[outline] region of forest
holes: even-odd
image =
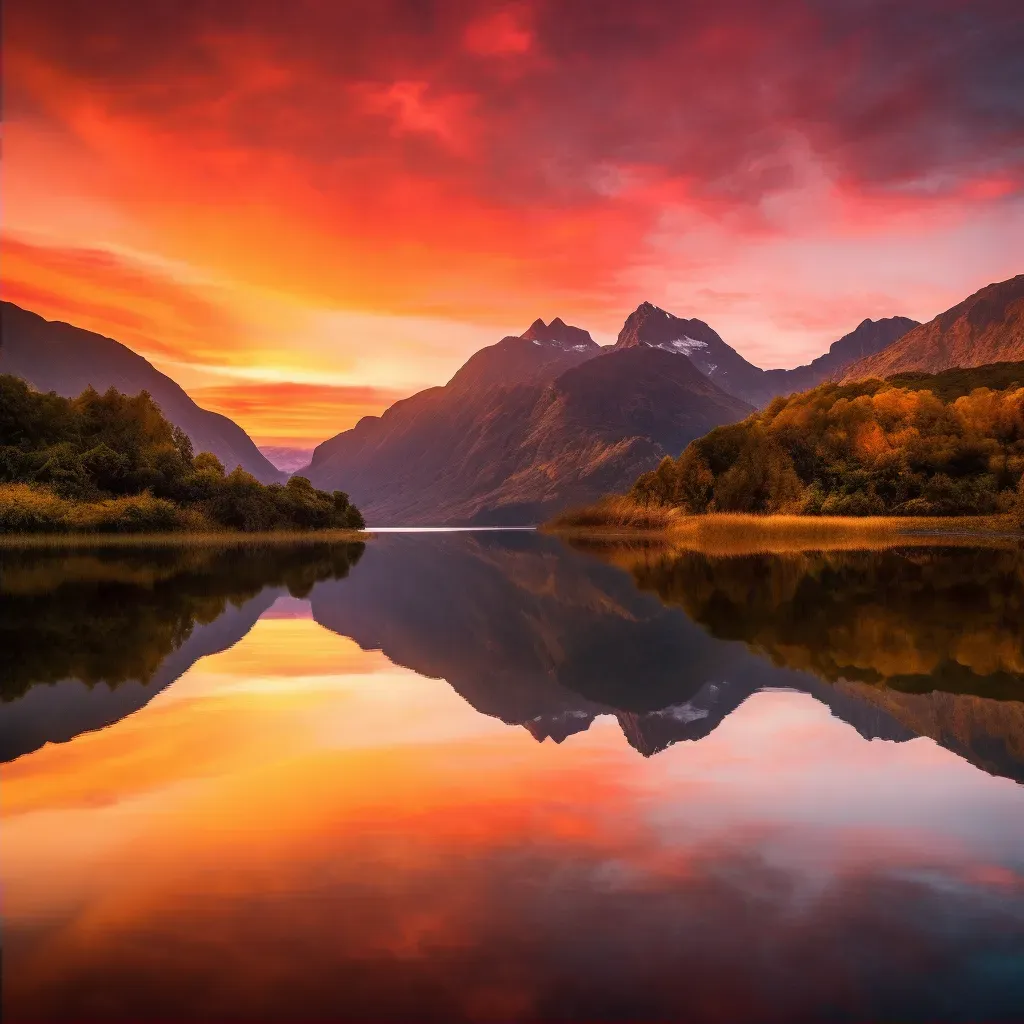
[[[102,394],[91,387],[74,399],[36,391],[14,375],[0,375],[0,532],[140,532],[232,530],[254,532],[281,530],[363,529],[363,517],[344,492],[316,490],[304,477],[293,477],[285,484],[264,485],[239,467],[229,471],[209,452],[194,453],[190,438],[163,416],[147,392],[129,397],[112,388]]]
[[[775,399],[768,407],[739,423],[717,428],[689,445],[678,459],[668,458],[636,481],[630,496],[642,505],[673,506],[689,514],[724,512],[856,516],[936,516],[1012,514],[1024,525],[1024,362],[931,374],[915,374],[845,384],[827,383],[809,391]]]

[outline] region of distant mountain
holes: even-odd
[[[627,318],[614,346],[617,350],[641,347],[657,348],[674,354],[686,356],[698,369],[725,391],[755,406],[763,406],[776,396],[814,387],[840,371],[851,362],[881,350],[919,324],[902,316],[875,321],[865,319],[854,331],[835,342],[827,353],[807,365],[790,370],[764,370],[752,364],[731,347],[707,324],[700,320],[680,318],[648,302],[644,302]]]
[[[629,484],[638,472],[650,468],[714,426],[744,417],[751,408],[723,391],[687,361],[651,347],[604,351],[586,333],[557,319],[548,325],[538,320],[520,337],[509,337],[473,355],[446,386],[428,389],[393,405],[379,417],[364,417],[356,426],[319,445],[304,472],[317,486],[344,487],[372,525],[466,523],[531,524],[570,504],[584,503]]]
[[[286,476],[266,459],[242,428],[227,417],[201,408],[170,378],[158,371],[152,364],[117,341],[61,322],[52,322],[6,301],[0,305],[0,371],[21,377],[40,391],[54,391],[66,397],[77,396],[90,385],[102,392],[112,386],[131,396],[145,389],[158,404],[166,417],[190,436],[196,452],[207,451],[217,456],[229,471],[239,464],[263,483],[282,481]]]
[[[1024,274],[1002,282],[988,285],[926,324],[917,327],[877,354],[848,366],[844,379],[852,381],[872,377],[885,377],[908,371],[936,372],[955,367],[971,367],[994,363],[1024,360]]]
[[[783,395],[810,389],[825,381],[837,376],[846,368],[858,360],[880,352],[918,326],[919,322],[905,317],[895,316],[874,321],[869,319],[863,320],[856,329],[832,344],[828,352],[806,365],[789,370],[768,370],[765,376],[775,392]]]
[[[260,445],[259,450],[275,468],[290,475],[309,464],[313,448],[305,448],[286,446]]]

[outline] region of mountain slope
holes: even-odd
[[[755,406],[765,405],[776,396],[814,387],[861,357],[878,352],[918,325],[915,321],[900,316],[874,321],[866,319],[852,332],[832,344],[829,351],[809,364],[790,370],[763,370],[746,360],[702,320],[679,318],[648,302],[644,302],[627,318],[615,344],[616,349],[650,347],[685,356],[704,374],[725,391]]]
[[[305,473],[315,482],[343,485],[373,524],[531,523],[568,504],[589,501],[632,480],[638,467],[649,468],[713,426],[744,417],[750,408],[724,392],[686,361],[654,349],[602,352],[585,333],[555,321],[547,327],[536,324],[520,338],[508,338],[474,355],[445,387],[429,389],[392,406],[380,417],[369,417],[318,447]]]
[[[844,379],[850,381],[872,377],[887,377],[898,373],[917,370],[934,373],[954,367],[972,367],[992,363],[1024,360],[1024,273],[1006,281],[988,285],[927,323],[916,328],[876,355],[859,361],[847,369]]]
[[[0,371],[21,377],[40,391],[54,391],[66,397],[77,396],[90,385],[102,392],[111,386],[128,395],[148,391],[166,417],[190,436],[196,452],[211,451],[230,470],[239,464],[264,484],[284,480],[286,475],[273,467],[241,427],[226,417],[200,408],[172,379],[159,372],[146,360],[117,341],[59,322],[52,322],[6,301],[0,304],[2,336],[0,343]]]
[[[808,364],[789,370],[767,370],[765,378],[776,392],[783,395],[810,389],[837,375],[853,363],[881,351],[918,326],[919,322],[906,317],[895,316],[874,321],[866,319],[854,330],[831,345],[829,351]]]

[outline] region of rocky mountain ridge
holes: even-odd
[[[988,285],[926,323],[915,327],[896,342],[874,355],[858,361],[846,369],[844,380],[855,380],[870,377],[886,377],[909,371],[938,372],[955,367],[967,367],[1024,360],[1024,273],[1007,280]]]

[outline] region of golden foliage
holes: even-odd
[[[805,393],[779,399],[741,423],[716,429],[691,444],[678,460],[669,459],[637,480],[631,493],[638,502],[669,505],[697,515],[709,512],[767,513],[790,512],[817,515],[860,516],[883,515],[914,516],[999,514],[1015,508],[1017,489],[1024,475],[1024,387],[1014,383],[1002,390],[980,387],[946,401],[925,387],[913,388],[876,380],[853,385],[826,384]]]

